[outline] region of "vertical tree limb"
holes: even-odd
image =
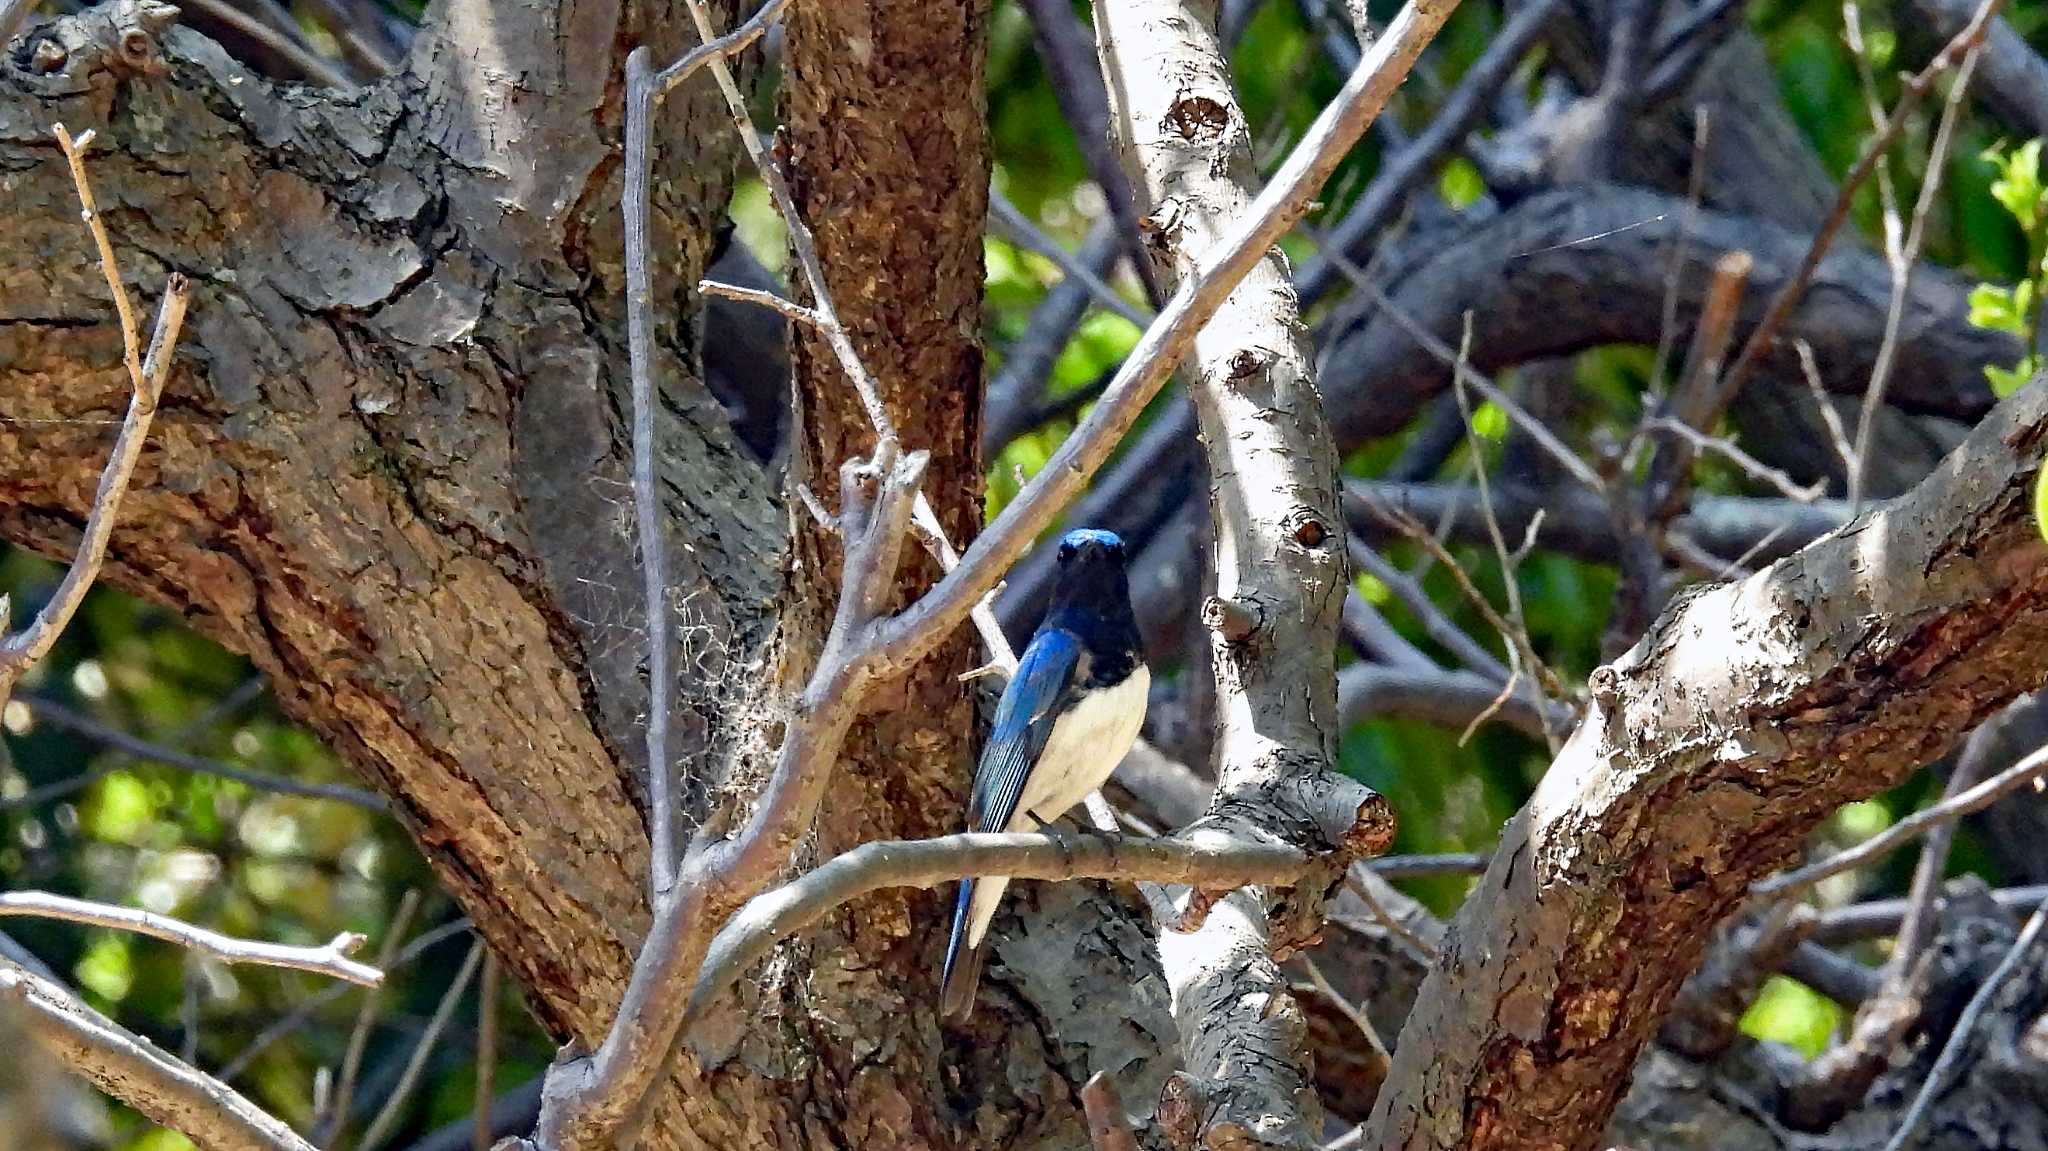
[[[1217,793],[1211,816],[1248,831],[1304,839],[1305,846],[1359,850],[1375,846],[1351,841],[1366,810],[1383,802],[1365,787],[1331,773],[1336,732],[1334,658],[1345,580],[1344,532],[1337,514],[1337,455],[1315,386],[1311,357],[1285,261],[1273,251],[1257,263],[1195,339],[1188,380],[1209,457],[1215,530],[1215,594],[1205,607],[1218,692]],[[1251,141],[1213,25],[1214,6],[1166,0],[1121,0],[1096,4],[1098,46],[1110,91],[1112,119],[1134,186],[1175,281],[1187,281],[1252,207],[1258,179]],[[1266,897],[1252,890],[1234,893],[1210,909],[1211,894],[1191,893],[1188,906],[1209,909],[1197,931],[1162,935],[1161,952],[1192,1083],[1182,1089],[1203,1099],[1191,1138],[1203,1145],[1301,1145],[1320,1132],[1320,1109],[1304,1061],[1305,1021],[1274,958],[1304,941],[1291,933],[1320,920],[1318,885],[1310,883],[1291,914],[1270,921]]]

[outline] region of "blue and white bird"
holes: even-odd
[[[1046,616],[1021,656],[1017,673],[1005,689],[973,781],[968,808],[968,828],[975,832],[1034,831],[1065,814],[1108,779],[1141,730],[1150,685],[1129,595],[1124,541],[1108,530],[1082,529],[1069,532],[1059,541],[1053,598]],[[982,965],[984,936],[1008,884],[1006,876],[962,880],[942,980],[942,1011],[946,1018],[963,1019],[972,1011]]]

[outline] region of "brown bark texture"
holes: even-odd
[[[671,60],[693,42],[681,4],[452,2],[435,12],[398,74],[349,94],[272,85],[189,29],[169,28],[141,68],[116,51],[139,11],[121,3],[43,25],[0,65],[0,160],[8,218],[0,253],[0,535],[57,556],[71,553],[127,389],[112,312],[50,127],[97,131],[91,167],[130,287],[147,297],[175,269],[197,285],[186,340],[109,554],[108,581],[168,605],[269,674],[285,704],[383,791],[553,1033],[588,1046],[602,1039],[647,924],[642,633],[631,515],[619,204],[620,60],[638,42]],[[956,542],[979,522],[980,232],[988,162],[979,103],[960,100],[962,62],[981,58],[985,5],[803,5],[788,42],[816,103],[791,109],[805,197],[843,309],[914,447],[934,449],[929,490]],[[1074,1095],[1091,1045],[1106,1066],[1142,1066],[1172,1032],[1162,1010],[1114,1021],[1050,1021],[1006,1055],[982,1047],[963,1071],[919,1002],[937,898],[853,909],[785,1027],[758,1029],[680,1067],[645,1136],[645,1147],[826,1144],[855,1128],[937,1146],[1084,1132]],[[658,124],[654,195],[659,477],[667,506],[676,702],[672,715],[687,831],[717,800],[739,709],[806,634],[781,618],[790,526],[770,476],[731,434],[726,413],[696,376],[695,284],[727,199],[736,147],[724,106],[706,79],[674,92]],[[964,640],[876,708],[895,717],[864,728],[820,844],[830,852],[861,838],[952,830],[973,710],[953,676],[972,657]],[[807,465],[826,475],[870,442],[848,392],[806,366]],[[1068,997],[1067,965],[1079,893],[1061,892],[1026,912],[1067,942],[1041,964],[1047,994]],[[804,536],[794,594],[808,598],[836,545]],[[1146,947],[1126,918],[1112,964],[1124,984]],[[867,1037],[886,1018],[910,1037],[880,1057]],[[838,172],[886,172],[872,184],[840,186]],[[62,45],[57,68],[35,63],[42,42]]]

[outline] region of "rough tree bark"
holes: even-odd
[[[0,536],[59,556],[71,553],[126,386],[110,311],[49,126],[97,130],[94,175],[126,274],[151,290],[176,268],[197,284],[186,342],[109,555],[109,581],[168,605],[270,674],[284,703],[381,789],[555,1034],[590,1045],[602,1037],[646,925],[646,820],[638,719],[646,704],[628,485],[619,193],[620,60],[638,42],[669,59],[689,45],[682,5],[578,0],[516,6],[451,0],[436,7],[398,75],[350,94],[269,85],[195,33],[172,27],[139,68],[116,50],[139,11],[119,4],[51,24],[0,62],[0,174],[9,213],[0,258]],[[672,751],[684,770],[686,815],[702,816],[719,785],[735,697],[771,676],[789,525],[767,475],[734,439],[719,403],[694,377],[693,293],[729,190],[734,137],[718,94],[705,82],[675,93],[656,129],[657,373],[678,675]],[[808,1043],[770,1032],[746,1059],[684,1063],[648,1130],[645,1146],[810,1145],[864,1125],[895,1131],[919,1114],[919,1137],[950,1146],[1031,1133],[1056,1140],[1084,1131],[1071,1091],[1086,1077],[1088,1042],[1113,1066],[1144,1064],[1170,1032],[1161,1008],[1120,1027],[1046,1027],[1001,1073],[961,1072],[961,1081],[1005,1084],[1017,1126],[983,1133],[946,1101],[933,1029],[879,1057],[830,1014],[868,991],[844,965],[808,982]],[[959,109],[920,142],[957,147],[944,232],[957,257],[929,285],[847,284],[849,313],[874,320],[872,354],[899,373],[906,409],[943,395],[924,432],[943,458],[942,513],[963,537],[979,504],[973,430],[978,239],[986,160],[976,112],[953,85],[926,105]],[[865,765],[875,804],[827,831],[921,833],[946,824],[969,711],[949,684],[919,740]],[[935,940],[910,928],[900,902],[863,941],[915,986]],[[970,5],[948,27],[919,22],[904,35],[947,35],[951,68],[978,57],[986,20]],[[821,214],[873,200],[873,189],[811,186]],[[1050,948],[1044,992],[1064,999],[1071,959]],[[907,161],[892,192],[897,207],[924,199]],[[912,288],[945,298],[942,315],[915,315]],[[61,42],[61,67],[37,71],[35,44]],[[826,232],[823,242],[858,247],[874,234]],[[1127,921],[1120,955],[1146,951]],[[844,1059],[810,1062],[829,1043]]]
[[[1213,594],[1202,608],[1216,683],[1214,815],[1253,835],[1276,833],[1322,849],[1383,850],[1387,845],[1343,842],[1377,796],[1335,773],[1335,642],[1347,568],[1337,504],[1337,461],[1286,259],[1275,250],[1248,274],[1198,338],[1185,372],[1207,453],[1214,543]],[[1306,1062],[1306,1023],[1276,962],[1322,926],[1322,891],[1307,883],[1286,911],[1253,891],[1234,892],[1193,934],[1162,933],[1160,944],[1190,1080],[1182,1080],[1201,1117],[1189,1133],[1204,1147],[1301,1146],[1319,1136],[1322,1112]],[[1164,281],[1186,278],[1251,204],[1260,183],[1245,122],[1215,33],[1216,5],[1165,0],[1120,0],[1095,5],[1098,46],[1110,92],[1111,118]]]

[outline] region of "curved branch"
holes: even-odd
[[[1684,972],[1694,969],[1713,926],[1748,899],[1750,885],[1796,851],[1805,833],[1841,804],[1893,786],[1999,707],[2048,678],[2048,550],[2032,520],[2031,498],[2048,432],[2048,384],[2037,382],[2002,405],[1931,477],[1906,496],[1751,578],[1681,596],[1637,646],[1611,666],[1611,683],[1513,822],[1422,991],[1373,1114],[1371,1145],[1387,1148],[1589,1147],[1598,1137]]]
[[[1168,838],[1123,838],[1094,835],[1060,838],[1039,834],[966,833],[926,840],[870,842],[845,853],[782,887],[756,897],[729,919],[709,948],[688,1002],[685,1026],[781,940],[819,921],[833,910],[864,895],[889,887],[931,888],[976,874],[1038,880],[1107,879],[1231,889],[1249,885],[1287,886],[1300,877],[1310,858],[1297,848],[1277,841],[1253,842],[1198,825]]]
[[[1466,312],[1475,316],[1470,353],[1471,366],[1486,372],[1612,343],[1657,344],[1672,246],[1688,212],[1683,200],[1635,188],[1564,189],[1531,197],[1498,216],[1448,235],[1424,234],[1407,243],[1379,279],[1396,306],[1445,344],[1458,346]],[[1976,420],[1992,405],[1982,366],[2017,362],[2021,350],[2015,338],[1969,325],[1966,282],[1954,274],[1930,268],[1914,279],[1890,402],[1906,410]],[[1322,388],[1339,441],[1346,446],[1402,427],[1426,400],[1450,386],[1451,367],[1406,332],[1395,318],[1361,300],[1322,351]],[[1802,338],[1812,346],[1828,391],[1861,396],[1884,328],[1891,278],[1880,254],[1842,245],[1825,258],[1758,367],[1790,382],[1802,377],[1793,345]],[[1715,262],[1728,252],[1745,250],[1754,261],[1735,331],[1745,339],[1810,247],[1812,237],[1750,218],[1700,210],[1691,219],[1679,275],[1679,316],[1697,317]],[[1675,337],[1690,340],[1689,325]]]

